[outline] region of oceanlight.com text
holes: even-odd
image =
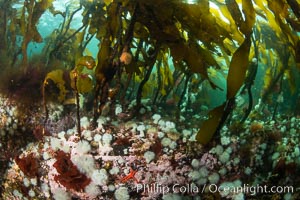
[[[253,195],[264,193],[264,194],[277,193],[292,193],[295,191],[294,190],[293,186],[276,186],[258,185],[252,186],[248,184],[244,184],[241,186],[219,186],[214,184],[210,184],[208,187],[210,192],[215,193],[215,192],[226,193],[243,193]]]

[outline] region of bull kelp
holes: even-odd
[[[255,195],[257,199],[299,199],[300,179],[292,175],[300,173],[299,127],[300,101],[299,89],[300,51],[299,33],[300,29],[300,2],[295,0],[85,0],[12,0],[0,2],[0,117],[1,138],[0,142],[1,180],[1,199],[138,199],[215,198],[248,199]],[[245,185],[250,188],[262,186],[266,191],[234,190]],[[272,186],[283,189],[273,193],[266,189]],[[228,192],[222,189],[214,190],[210,186],[233,189]]]

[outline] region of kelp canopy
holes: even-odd
[[[223,91],[227,94],[220,105],[211,107],[207,120],[203,122],[197,136],[197,140],[204,144],[208,143],[226,120],[235,106],[236,97],[247,90],[249,105],[246,114],[250,113],[253,104],[252,89],[257,73],[264,78],[263,87],[256,90],[255,101],[261,98],[263,103],[271,103],[275,89],[280,84],[280,90],[289,88],[291,96],[299,92],[296,79],[300,67],[300,44],[299,40],[300,22],[300,6],[298,0],[201,0],[192,2],[176,0],[86,0],[70,1],[63,10],[55,7],[57,0],[35,0],[13,1],[0,1],[0,67],[2,71],[12,69],[20,71],[25,76],[30,76],[30,68],[38,66],[49,72],[56,69],[68,70],[77,69],[78,65],[89,67],[91,53],[87,47],[93,41],[98,41],[98,49],[95,53],[96,66],[92,73],[94,84],[92,91],[88,90],[93,95],[94,119],[99,116],[108,102],[113,103],[117,101],[123,104],[135,100],[134,116],[143,109],[142,98],[149,98],[153,105],[163,105],[171,102],[177,106],[177,116],[181,110],[194,107],[196,112],[200,112],[200,107],[207,101],[201,92],[203,88]],[[46,14],[62,19],[58,27],[52,27],[52,33],[43,36],[37,26]],[[31,55],[29,45],[43,43],[43,48],[38,55]],[[75,17],[80,15],[81,20],[79,27],[73,29]],[[66,77],[62,76],[53,78],[53,82],[67,82]],[[78,87],[83,88],[86,81],[78,82]],[[225,80],[226,84],[220,84],[220,78]],[[65,96],[58,95],[61,103]],[[60,90],[69,89],[64,84]],[[19,85],[27,84],[19,81]],[[300,100],[297,95],[295,102]]]

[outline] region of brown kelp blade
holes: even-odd
[[[212,138],[214,134],[217,130],[220,122],[223,115],[224,110],[225,106],[225,103],[215,108],[209,112],[209,119],[203,122],[203,123],[200,130],[198,132],[196,138],[197,141],[204,145],[208,143]]]

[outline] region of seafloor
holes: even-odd
[[[300,180],[299,171],[300,157],[299,141],[300,117],[292,117],[277,115],[275,120],[261,120],[251,114],[243,125],[235,124],[225,125],[218,136],[208,146],[203,146],[195,141],[199,116],[182,116],[176,121],[173,116],[164,114],[163,110],[151,111],[147,107],[141,115],[130,120],[124,120],[127,111],[123,110],[121,105],[112,106],[108,115],[99,117],[96,129],[91,128],[91,113],[81,113],[81,136],[78,135],[73,110],[66,113],[62,105],[50,105],[49,120],[45,129],[39,124],[44,115],[41,109],[31,108],[31,116],[21,115],[15,104],[7,99],[1,98],[0,108],[1,122],[1,199],[115,199],[119,200],[134,199],[286,199],[300,199]],[[238,119],[237,113],[233,115],[233,119]]]

